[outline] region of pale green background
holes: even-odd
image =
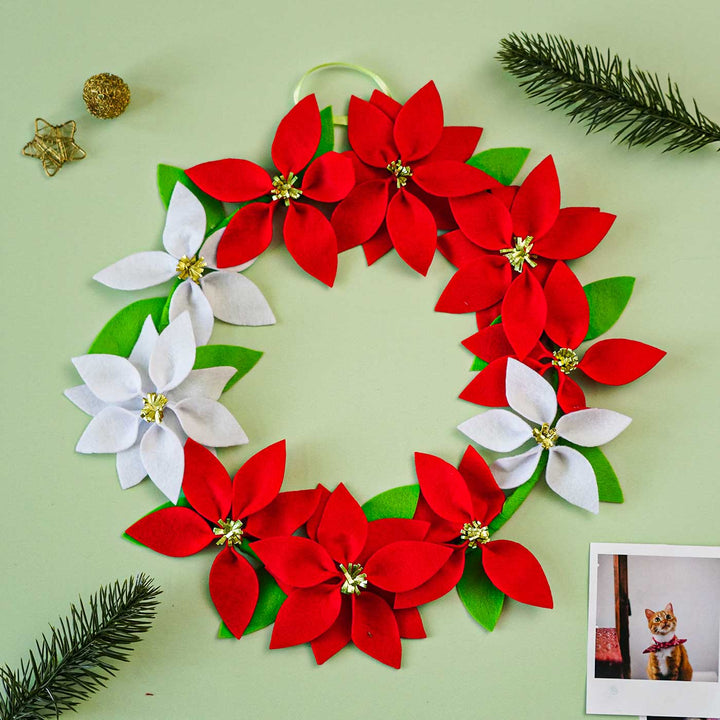
[[[709,149],[688,157],[614,147],[606,134],[587,137],[563,116],[532,105],[493,59],[500,38],[513,30],[557,32],[629,55],[640,66],[671,74],[711,117],[720,118],[718,1],[494,2],[415,0],[343,2],[40,1],[3,0],[0,19],[1,110],[0,189],[2,199],[3,429],[0,626],[0,658],[14,665],[38,633],[77,597],[112,579],[145,570],[166,590],[154,628],[110,686],[80,707],[80,719],[233,717],[398,718],[474,717],[575,719],[584,716],[587,556],[591,540],[713,544],[718,542],[717,406],[718,394],[718,156]],[[164,217],[153,180],[158,161],[182,166],[233,155],[264,161],[276,123],[289,108],[291,88],[304,69],[329,59],[361,63],[380,72],[402,100],[432,77],[440,87],[449,124],[483,124],[482,148],[516,144],[532,147],[532,165],[552,151],[560,174],[564,204],[598,205],[620,216],[598,251],[573,265],[583,282],[623,273],[637,276],[635,296],[611,336],[638,338],[670,351],[654,373],[625,389],[593,389],[590,402],[630,414],[635,423],[606,450],[626,489],[625,506],[604,506],[598,518],[567,505],[541,486],[500,535],[523,542],[540,557],[553,588],[557,609],[546,611],[510,603],[492,635],[475,625],[453,594],[423,610],[429,639],[404,642],[403,670],[393,672],[350,647],[319,669],[307,647],[268,652],[269,629],[238,642],[216,640],[217,618],[206,591],[212,553],[172,560],[121,540],[123,529],[163,499],[150,483],[121,493],[110,456],[79,456],[72,450],[88,419],[61,396],[64,388],[78,381],[69,359],[84,352],[105,320],[139,295],[114,292],[91,281],[94,271],[131,252],[157,247]],[[466,444],[454,427],[477,409],[455,398],[469,380],[470,356],[458,343],[474,331],[473,317],[438,315],[432,309],[452,270],[440,255],[424,280],[391,256],[367,270],[358,250],[342,257],[336,287],[331,292],[300,272],[282,248],[276,246],[248,274],[265,292],[279,320],[276,327],[256,329],[218,325],[213,339],[265,350],[261,364],[224,399],[252,438],[249,447],[220,454],[231,469],[262,447],[285,436],[289,439],[289,488],[344,481],[361,501],[390,486],[413,482],[412,453],[421,449],[457,462]],[[38,114],[53,122],[78,119],[77,138],[89,157],[47,180],[38,162],[20,156]],[[80,97],[84,78],[103,70],[121,74],[132,87],[133,101],[126,114],[113,122],[88,117]],[[368,92],[363,80],[343,75],[310,83],[322,100],[340,102],[344,91]]]

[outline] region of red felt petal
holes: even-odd
[[[371,592],[364,592],[359,595],[354,595],[352,601],[353,605],[352,630],[352,642],[363,652],[383,663],[396,668],[400,667],[402,651],[398,626],[393,612],[389,605],[381,598]]]
[[[441,160],[456,160],[464,163],[473,155],[482,133],[482,128],[470,126],[447,126],[443,128],[440,140],[430,154],[423,159],[423,163],[428,162],[435,162]]]
[[[488,407],[508,407],[506,395],[505,384],[507,369],[507,356],[492,361],[469,383],[459,396],[463,400]]]
[[[297,645],[314,640],[327,631],[337,619],[340,612],[342,596],[337,586],[319,585],[320,586],[294,590],[283,603],[276,618],[269,648],[275,649]]]
[[[499,317],[501,312],[502,299],[499,302],[489,307],[476,312],[476,322],[478,329],[483,329],[486,327]]]
[[[388,233],[387,228],[385,223],[383,223],[377,233],[369,240],[362,245],[363,250],[368,266],[373,264],[386,254],[392,250],[392,242]]]
[[[521,273],[512,283],[505,296],[502,306],[503,325],[508,339],[519,359],[523,359],[531,351],[538,341],[543,331],[547,316],[547,306],[543,289],[529,270]]]
[[[451,211],[448,198],[440,197],[430,194],[421,189],[417,184],[411,184],[408,189],[429,209],[435,220],[438,230],[448,230],[455,229],[457,225]]]
[[[667,353],[655,347],[637,341],[625,339],[607,339],[595,343],[587,350],[578,367],[589,377],[598,382],[608,385],[622,385],[633,381],[650,371]]]
[[[433,543],[418,541],[399,541],[381,548],[370,557],[364,567],[369,583],[389,592],[406,592],[426,582],[447,562],[453,551],[450,547]]]
[[[402,107],[400,103],[384,93],[375,89],[371,95],[370,102],[371,103],[382,110],[393,120],[394,120]]]
[[[361,160],[371,166],[384,169],[390,163],[398,159],[398,153],[393,138],[393,123],[387,114],[373,104],[352,95],[349,103],[348,120],[348,141],[355,152]]]
[[[421,494],[418,499],[415,512],[413,518],[430,525],[426,535],[423,539],[428,542],[443,543],[451,542],[458,539],[459,533],[457,522],[450,521],[436,514],[430,507]]]
[[[236,638],[240,638],[249,624],[257,604],[259,587],[256,573],[247,560],[226,546],[216,557],[211,568],[209,578],[209,590],[213,602],[224,623]]]
[[[491,194],[501,201],[506,208],[510,209],[520,186],[514,185],[509,186],[499,185],[490,190]]]
[[[368,521],[360,506],[341,482],[328,500],[317,530],[317,540],[330,554],[334,560],[345,565],[356,560],[365,545],[368,531]]]
[[[231,507],[232,491],[232,485],[229,475],[220,461],[208,449],[189,438],[184,446],[184,473],[182,487],[184,494],[193,508],[211,522],[215,523],[220,519],[225,520],[228,516]]]
[[[427,637],[420,614],[416,607],[409,607],[400,609],[396,608],[394,611],[395,618],[398,625],[401,638],[414,639],[421,639]]]
[[[561,209],[554,224],[544,236],[537,243],[534,248],[541,256],[552,259],[572,259],[583,256],[593,250],[605,236],[615,220],[615,215],[599,212],[597,208],[571,207]]]
[[[541,237],[550,229],[557,219],[560,206],[560,189],[556,170],[552,157],[548,156],[532,170],[520,187],[516,195],[511,208],[514,235],[521,237],[532,236],[537,239]]]
[[[151,549],[163,554],[174,557],[182,557],[194,554],[206,547],[215,538],[212,530],[201,516],[190,508],[179,506],[174,506],[155,511],[142,518],[127,529],[126,534]]]
[[[219,243],[217,251],[218,267],[231,267],[252,260],[266,250],[272,239],[272,217],[277,205],[257,202],[246,205],[238,210],[232,217],[224,231]]]
[[[509,211],[497,197],[489,193],[479,193],[463,197],[452,198],[450,202],[451,208],[459,227],[470,240],[479,246],[488,250],[497,251],[510,247],[512,238],[512,221]]]
[[[224,159],[222,160],[203,163],[186,170],[187,176],[202,190],[216,199],[227,202],[247,202],[270,192],[272,188],[272,180],[269,174],[260,166],[247,160],[239,159]]]
[[[234,518],[244,518],[257,512],[268,505],[278,494],[284,477],[286,458],[286,442],[282,440],[260,451],[253,456],[238,470],[233,479],[233,498],[232,505]]]
[[[321,134],[321,120],[318,105],[314,95],[309,95],[298,102],[281,121],[277,129],[273,142],[271,152],[273,163],[280,173],[286,177],[291,172],[297,174],[310,162],[319,145]]]
[[[316,488],[318,495],[317,505],[316,508],[306,523],[306,530],[308,537],[314,540],[317,540],[317,529],[326,505],[331,493],[324,485],[318,484]]]
[[[454,549],[445,564],[426,582],[414,589],[396,595],[394,605],[396,609],[411,608],[436,600],[449,592],[452,588],[456,586],[462,575],[465,565],[465,547],[459,547]]]
[[[334,230],[326,217],[316,208],[306,204],[292,203],[288,208],[283,230],[286,247],[299,266],[312,276],[332,288],[337,272],[337,241]]]
[[[545,283],[544,288],[547,305],[547,317],[545,327],[545,331],[552,341],[561,347],[573,349],[577,348],[587,335],[589,324],[589,305],[583,287],[575,275],[564,262],[556,262]]]
[[[523,546],[516,542],[505,540],[496,540],[482,546],[482,563],[487,576],[496,587],[517,601],[536,606],[549,608],[553,606],[552,594],[548,582],[540,564],[533,554]]]
[[[474,519],[478,520],[487,525],[500,513],[505,501],[505,495],[498,485],[489,467],[484,459],[472,446],[468,446],[460,464],[459,470],[465,480],[472,498]]]
[[[442,135],[443,127],[443,111],[441,99],[434,83],[431,81],[416,92],[403,106],[396,118],[393,132],[395,143],[399,151],[399,157],[404,162],[409,162],[427,156],[438,144]]]
[[[372,180],[381,180],[391,181],[391,177],[387,171],[386,167],[380,168],[373,167],[363,162],[354,151],[350,150],[341,153],[346,157],[352,161],[356,185]]]
[[[433,258],[437,244],[437,227],[431,211],[417,198],[402,187],[392,198],[388,205],[386,224],[393,245],[400,256],[410,267],[423,275],[427,273]]]
[[[453,521],[458,524],[458,533],[463,524],[472,520],[472,502],[464,478],[457,469],[442,459],[432,455],[415,452],[415,467],[421,493],[434,512],[447,520]]]
[[[423,540],[428,532],[429,524],[416,519],[384,518],[369,522],[366,544],[358,557],[358,563],[363,564],[378,550],[388,544],[402,540]]]
[[[498,184],[497,180],[480,170],[462,162],[451,160],[441,160],[434,162],[424,162],[416,167],[413,172],[412,179],[419,187],[430,194],[445,197],[460,197],[484,191]]]
[[[353,163],[346,155],[335,152],[327,152],[318,157],[310,164],[305,173],[302,182],[302,191],[305,196],[319,202],[335,203],[345,198],[352,189],[355,183]]]
[[[384,220],[387,209],[389,180],[373,180],[356,186],[343,201],[338,204],[332,215],[331,222],[336,234],[339,252],[343,252],[351,248],[366,242],[378,231]]]
[[[562,373],[558,372],[559,379],[557,393],[558,404],[565,414],[571,412],[587,408],[585,396],[583,391],[577,383],[569,376]]]
[[[344,596],[341,600],[341,609],[336,619],[329,629],[310,643],[317,665],[323,664],[351,641],[352,611],[352,602],[350,596]]]
[[[265,565],[267,569],[279,582],[294,588],[305,588],[317,585],[335,577],[339,577],[339,571],[325,549],[317,543],[307,538],[294,536],[268,538],[252,543],[251,548]]]
[[[435,311],[450,313],[458,313],[475,312],[494,305],[502,299],[512,280],[510,264],[502,256],[493,254],[485,254],[460,267],[450,280],[436,304]]]
[[[280,493],[270,504],[249,517],[245,530],[251,537],[260,538],[292,534],[308,521],[317,506],[320,495],[318,490],[299,490]]]
[[[462,345],[479,358],[489,363],[490,362],[499,358],[514,354],[514,351],[507,339],[502,323],[496,323],[478,331],[477,333],[462,341]]]
[[[458,268],[479,257],[485,257],[485,252],[474,243],[469,240],[460,230],[454,230],[438,236],[438,249],[445,258],[453,265]]]

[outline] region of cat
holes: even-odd
[[[668,680],[691,681],[693,672],[684,643],[686,639],[678,639],[675,633],[677,621],[672,604],[668,603],[663,610],[657,611],[645,609],[649,629],[653,637],[653,644],[642,652],[649,653],[647,673],[650,680]]]

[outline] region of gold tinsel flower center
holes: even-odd
[[[552,365],[556,367],[561,372],[568,374],[577,368],[579,361],[577,354],[571,348],[560,348],[553,353],[553,358]]]
[[[412,176],[413,172],[409,165],[403,165],[402,160],[399,159],[388,164],[385,168],[396,177],[397,188],[404,187],[407,183],[408,179]]]
[[[242,540],[244,523],[240,520],[233,520],[229,518],[226,520],[219,519],[217,522],[217,527],[213,528],[213,533],[219,537],[215,544],[223,546],[226,542],[229,546],[241,544]]]
[[[554,446],[558,438],[558,434],[556,428],[551,428],[548,423],[543,423],[540,428],[533,428],[532,433],[533,437],[539,446],[540,445],[543,449],[547,450]]]
[[[506,257],[513,269],[518,273],[522,272],[525,263],[534,268],[538,265],[535,261],[536,255],[531,255],[531,251],[533,246],[533,236],[527,236],[523,238],[515,236],[513,239],[514,243],[513,247],[500,250],[500,254]]]
[[[164,408],[168,401],[164,395],[157,393],[150,393],[143,398],[143,406],[141,410],[141,415],[142,419],[149,423],[161,423],[164,415]]]
[[[363,568],[360,564],[349,563],[347,568],[342,564],[338,565],[345,579],[341,588],[341,593],[352,595],[352,594],[359,595],[362,589],[367,588],[367,575],[363,572]]]
[[[180,280],[190,279],[198,284],[206,266],[206,262],[202,256],[198,257],[194,256],[190,258],[184,255],[178,260],[176,271]]]
[[[468,542],[468,548],[476,548],[478,545],[485,544],[489,541],[490,536],[488,527],[478,520],[474,520],[471,522],[465,523],[462,528],[460,534],[460,539]]]
[[[273,188],[271,195],[273,201],[283,200],[286,206],[289,206],[291,200],[296,200],[303,194],[301,189],[294,186],[298,179],[291,171],[286,179],[282,174],[274,177],[272,181]]]

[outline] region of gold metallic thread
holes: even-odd
[[[286,206],[290,206],[290,200],[296,200],[303,194],[301,188],[295,188],[294,185],[299,178],[290,171],[287,178],[282,175],[275,176],[272,181],[273,188],[271,195],[273,201],[283,200]]]
[[[101,73],[88,78],[83,87],[83,98],[88,110],[93,116],[103,119],[112,119],[123,113],[130,101],[131,93],[128,85],[118,76],[108,73]]]
[[[540,428],[534,428],[532,431],[533,438],[543,449],[547,450],[556,445],[558,437],[557,429],[550,427],[548,423],[543,423]]]
[[[409,165],[403,165],[402,160],[399,159],[388,164],[385,168],[396,177],[397,188],[404,187],[407,183],[408,179],[412,176],[413,172]]]
[[[553,358],[552,365],[556,367],[561,372],[568,374],[577,368],[579,361],[577,354],[571,348],[560,348],[553,353]]]
[[[45,172],[49,177],[53,177],[65,163],[80,160],[86,157],[86,152],[74,142],[74,136],[76,129],[76,123],[72,120],[56,126],[38,117],[35,121],[35,137],[25,145],[22,151],[23,155],[40,159]]]
[[[244,523],[240,520],[233,520],[229,518],[226,520],[219,519],[217,522],[217,527],[213,528],[213,533],[219,537],[215,544],[222,546],[226,543],[230,546],[241,544],[242,540]]]
[[[168,401],[164,395],[157,393],[150,393],[143,398],[143,406],[141,410],[141,415],[142,419],[149,423],[161,423],[164,416],[164,408]]]
[[[189,278],[198,284],[207,264],[202,256],[198,257],[194,256],[190,258],[184,255],[179,260],[176,269],[179,280],[184,280]]]
[[[533,246],[533,236],[529,236],[522,238],[514,236],[514,247],[500,250],[500,254],[506,257],[514,270],[519,273],[522,272],[525,262],[532,268],[538,266],[534,259],[538,256],[530,254]]]
[[[347,568],[341,563],[339,567],[345,578],[345,580],[341,588],[341,593],[346,594],[352,594],[359,595],[362,589],[367,588],[367,575],[364,573],[361,565],[353,563],[349,563]]]
[[[489,541],[490,536],[488,527],[478,520],[474,520],[471,522],[465,523],[462,528],[460,534],[460,539],[468,542],[468,548],[476,548],[478,545],[485,544]]]

